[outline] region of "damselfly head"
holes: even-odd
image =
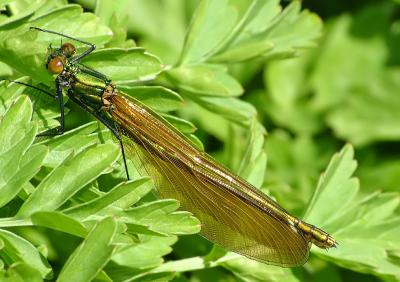
[[[74,45],[68,42],[64,43],[63,43],[59,49],[53,49],[49,44],[48,51],[49,53],[46,68],[53,74],[59,74],[63,71],[68,59],[74,55],[76,51],[76,49]]]
[[[71,57],[75,54],[76,50],[75,46],[72,44],[67,42],[63,44],[62,44],[61,48],[60,48],[62,52],[65,56],[66,58],[70,58]]]
[[[65,61],[66,63],[65,57],[61,56],[54,56],[54,57],[50,55],[48,61],[47,65],[46,65],[48,70],[53,74],[60,74],[64,69]]]
[[[49,55],[48,56],[46,67],[50,73],[55,74],[59,74],[64,70],[65,66],[67,63],[67,59],[72,56],[75,52],[75,46],[70,43],[64,43],[61,47],[57,49],[53,48],[49,44],[48,51]]]

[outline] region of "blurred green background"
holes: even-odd
[[[400,281],[400,125],[400,0],[339,1],[201,1],[209,6],[200,11],[198,0],[142,0],[75,1],[89,14],[93,13],[100,18],[97,26],[86,27],[94,33],[88,35],[78,23],[62,18],[57,27],[57,15],[50,16],[59,31],[92,41],[102,48],[139,46],[158,57],[163,68],[145,80],[141,75],[133,85],[161,85],[178,93],[183,99],[183,104],[162,100],[153,103],[156,109],[180,117],[168,119],[187,134],[194,134],[201,142],[207,152],[274,198],[286,209],[333,234],[340,241],[338,250],[314,251],[305,267],[288,270],[264,265],[252,261],[226,258],[225,253],[197,235],[182,236],[165,258],[166,262],[179,261],[166,269],[174,273],[175,281]],[[0,77],[16,79],[27,74],[37,82],[52,88],[51,78],[34,70],[42,68],[32,44],[26,65],[15,59],[28,49],[11,37],[22,34],[21,22],[8,20],[15,14],[20,19],[33,12],[39,14],[65,6],[69,1],[0,1],[1,13],[0,24],[9,21],[0,30]],[[68,103],[67,129],[73,129],[94,120],[75,105]],[[259,6],[260,13],[248,19],[248,29],[233,32],[232,21],[241,19],[250,2]],[[97,187],[102,191],[124,178],[120,168],[118,177],[100,176]],[[54,124],[57,108],[49,108],[45,102],[43,107],[49,111],[47,126]],[[138,277],[137,281],[164,281],[166,277]],[[118,277],[115,265],[108,263],[106,271]],[[59,257],[67,257],[71,251],[58,247]],[[62,260],[52,265],[56,272],[62,268]],[[131,86],[117,74],[111,78]],[[55,242],[60,234],[50,233],[49,238]],[[82,192],[80,202],[91,198]],[[40,17],[23,27],[40,22]],[[47,173],[42,171],[37,180],[41,180]],[[323,178],[320,174],[328,168],[328,172]],[[67,238],[76,245],[79,240]],[[24,231],[16,230],[23,238]],[[315,193],[317,186],[323,193]],[[112,30],[113,38],[106,32]]]

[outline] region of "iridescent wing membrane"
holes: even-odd
[[[274,210],[279,209],[284,212],[277,204],[246,181],[234,175],[203,152],[198,151],[184,136],[161,117],[134,99],[117,95],[113,101],[114,106],[112,114],[121,131],[125,136],[123,142],[127,153],[137,160],[135,165],[141,174],[151,176],[154,180],[158,195],[162,198],[173,198],[179,201],[182,209],[192,212],[202,223],[201,234],[206,238],[227,249],[265,263],[288,267],[302,265],[308,258],[310,242],[290,224],[275,214]]]

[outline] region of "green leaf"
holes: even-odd
[[[172,260],[165,263],[156,268],[155,268],[151,271],[155,273],[172,272],[185,272],[189,271],[200,270],[206,268],[208,263],[209,268],[210,267],[215,267],[216,263],[212,261],[207,260],[201,257],[193,257],[191,258],[178,260],[172,261]]]
[[[183,101],[181,97],[175,92],[167,88],[160,86],[139,86],[133,87],[121,86],[123,87],[118,87],[118,89],[135,98],[139,100],[154,110],[158,112],[164,112],[173,111],[179,109],[182,105]]]
[[[310,57],[305,54],[301,57],[288,60],[270,62],[266,67],[264,71],[264,81],[266,86],[269,103],[266,102],[265,109],[277,125],[281,127],[286,128],[292,131],[300,133],[313,133],[320,129],[323,125],[323,120],[319,119],[318,113],[310,104],[308,93],[309,90],[304,82],[308,79],[306,71],[308,67]],[[287,82],[290,77],[290,83]]]
[[[61,7],[67,4],[67,0],[56,0],[52,1],[38,0],[2,0],[0,5],[5,5],[8,11],[7,15],[9,15],[8,17],[4,17],[1,22],[5,29],[19,22],[24,22],[30,18],[42,15],[50,11]]]
[[[90,146],[94,145],[99,141],[97,135],[89,135],[99,128],[98,123],[96,122],[91,122],[81,126],[68,131],[63,134],[44,141],[41,143],[49,147],[50,151],[45,160],[44,163],[47,167],[55,168],[59,165],[72,153],[75,155],[83,151]]]
[[[400,101],[397,97],[398,79],[399,72],[397,67],[392,67],[390,62],[399,60],[391,55],[392,45],[397,47],[397,32],[389,27],[393,24],[390,19],[395,6],[374,4],[365,7],[352,16],[344,15],[336,18],[329,26],[323,47],[315,59],[316,63],[311,79],[312,87],[316,94],[313,100],[313,107],[323,111],[330,110],[327,114],[327,122],[339,137],[352,142],[359,147],[375,141],[390,141],[398,139],[399,131],[395,124],[398,116],[397,107]],[[365,28],[371,20],[376,23],[373,28]]]
[[[46,130],[53,129],[60,126],[59,118],[60,116],[60,106],[54,98],[47,95],[38,90],[26,87],[24,93],[30,97],[32,101],[34,110],[33,116],[32,118],[38,126],[38,132],[41,133],[45,132]],[[42,84],[34,85],[34,86],[47,91],[50,93],[56,93],[52,89]],[[64,112],[67,116],[70,108],[64,107]],[[64,104],[69,100],[66,96],[64,100]],[[27,83],[32,84],[32,81]]]
[[[382,73],[372,81],[365,82],[365,86],[353,92],[340,107],[335,108],[328,116],[327,122],[334,130],[338,136],[350,141],[357,145],[362,146],[375,141],[395,141],[400,139],[400,130],[398,126],[400,101],[397,95],[400,85],[399,80],[400,70],[395,70]]]
[[[323,228],[327,231],[331,232],[339,244],[337,248],[327,251],[316,248],[312,249],[314,253],[331,260],[336,263],[360,272],[375,273],[379,275],[390,275],[394,277],[400,272],[400,266],[396,262],[400,257],[392,250],[400,250],[400,244],[398,240],[400,234],[400,216],[395,212],[400,204],[400,198],[398,193],[388,194],[378,192],[362,197],[356,195],[359,189],[358,179],[350,178],[356,167],[356,163],[353,159],[353,149],[350,145],[346,145],[341,152],[333,157],[326,171],[321,177],[316,191],[306,212],[305,220]]]
[[[265,58],[288,57],[294,56],[298,54],[299,50],[312,48],[316,46],[316,42],[322,33],[322,24],[321,20],[317,15],[305,10],[301,11],[301,3],[298,1],[292,1],[283,11],[278,17],[279,18],[273,20],[272,28],[263,32],[259,36],[272,43],[274,47],[271,51],[263,55]]]
[[[61,165],[53,170],[38,186],[34,192],[23,204],[17,214],[18,217],[25,217],[37,211],[51,211],[58,208],[77,192],[97,177],[116,161],[119,155],[119,148],[110,144],[103,144],[94,146],[72,157],[67,158]]]
[[[257,5],[251,3],[251,1],[217,0],[207,0],[205,1],[201,1],[192,20],[186,39],[181,59],[182,64],[204,61],[212,54],[216,52],[219,48],[222,45],[233,36],[235,29],[241,29],[241,27],[245,21],[242,18],[249,6],[251,7]]]
[[[248,133],[247,143],[248,144],[244,146],[246,149],[245,153],[242,159],[238,174],[244,178],[256,187],[260,187],[264,180],[264,176],[266,168],[267,161],[267,157],[264,148],[264,135],[266,134],[265,129],[261,124],[254,120],[254,122],[251,126]]]
[[[109,40],[111,36],[111,31],[105,26],[98,24],[98,21],[93,14],[86,13],[82,13],[82,8],[77,5],[68,5],[35,18],[31,18],[29,22],[25,24],[21,24],[10,30],[0,30],[0,48],[3,50],[0,53],[0,59],[19,72],[30,76],[39,81],[53,84],[53,78],[44,66],[47,58],[47,48],[51,42],[55,46],[59,46],[60,42],[60,37],[55,35],[34,30],[29,30],[30,25],[54,31],[59,31],[83,40],[88,41],[101,46]],[[82,50],[82,44],[74,43]],[[83,48],[87,49],[87,45]]]
[[[195,257],[172,261],[174,260],[169,261],[158,267],[151,270],[151,273],[180,272],[186,272],[199,270],[221,266],[232,272],[240,281],[283,281],[288,282],[301,281],[292,274],[290,270],[273,266],[270,266],[245,258],[233,253],[229,253],[225,255],[213,258],[209,255],[205,257]]]
[[[195,135],[193,134],[189,134],[191,135],[187,135],[187,136],[200,152],[204,151],[204,146],[200,139]]]
[[[94,43],[98,45],[102,45],[109,41],[112,35],[112,34],[109,28],[103,25],[99,24],[98,18],[94,15],[90,13],[83,13],[82,7],[78,5],[68,5],[61,8],[53,10],[46,14],[33,19],[29,23],[30,25],[50,30],[57,31],[70,35],[80,39]],[[54,38],[54,35],[44,33],[36,31],[32,31],[38,34],[37,40],[41,42],[55,43],[59,43],[60,38]],[[73,25],[67,23],[73,21]],[[80,43],[78,46],[82,46]]]
[[[193,234],[200,231],[200,222],[189,213],[181,211],[175,211],[179,206],[176,200],[160,200],[141,205],[125,211],[124,214],[124,221],[128,223],[140,224],[142,225],[149,226],[150,229],[161,233],[181,235],[184,234]]]
[[[159,237],[144,235],[139,235],[140,243],[124,247],[117,251],[113,256],[112,261],[122,266],[139,269],[146,269],[155,267],[160,265],[163,261],[162,256],[163,256],[171,252],[171,245],[175,243],[178,239],[174,236],[166,237]]]
[[[275,47],[274,42],[266,40],[260,34],[268,30],[273,30],[276,18],[282,9],[279,4],[279,1],[273,1],[252,1],[242,19],[226,40],[222,47],[211,59],[212,61],[227,62],[236,62],[254,58],[263,54],[269,51]]]
[[[7,270],[7,272],[4,272],[0,270],[0,280],[4,282],[25,282],[23,281],[39,282],[43,281],[41,274],[38,270],[27,264],[22,262],[17,262],[10,266]]]
[[[146,195],[151,191],[153,187],[149,181],[147,181],[147,178],[143,178],[135,181],[122,183],[121,186],[126,186],[125,190],[126,189],[130,189],[130,193],[123,197],[115,201],[114,201],[112,205],[117,208],[124,209],[128,208],[137,203],[140,199]]]
[[[131,39],[127,40],[127,30],[123,27],[124,23],[123,17],[117,17],[115,11],[114,7],[119,6],[111,0],[104,0],[96,2],[95,13],[100,19],[102,23],[108,25],[112,29],[113,33],[113,38],[107,43],[106,47],[120,47],[127,48],[135,46],[135,42]]]
[[[0,122],[0,179],[3,179],[0,183],[0,192],[2,196],[0,199],[0,207],[5,205],[15,197],[22,188],[24,184],[28,181],[38,172],[47,153],[47,149],[43,146],[31,146],[36,135],[37,127],[30,121],[32,113],[32,105],[26,96],[20,96],[1,119]]]
[[[346,209],[350,205],[353,198],[357,193],[359,189],[359,184],[357,179],[351,177],[355,170],[357,165],[353,159],[354,153],[353,149],[350,145],[346,145],[341,152],[333,157],[324,174],[320,178],[317,188],[308,207],[305,218],[309,221],[316,224],[320,224],[321,227],[328,225],[335,215],[332,211],[337,211]],[[332,201],[332,199],[336,199],[338,201]],[[329,202],[329,206],[325,204]]]
[[[225,261],[221,261],[220,265],[229,270],[238,278],[243,281],[269,281],[298,282],[302,280],[292,274],[290,270],[282,268],[271,266],[266,265],[246,258],[238,258],[236,259],[232,259]]]
[[[176,273],[168,272],[165,272],[161,273],[145,273],[145,275],[139,275],[136,277],[134,277],[132,281],[136,281],[147,282],[145,281],[152,282],[156,282],[171,281],[176,275]]]
[[[0,5],[4,5],[8,4],[14,0],[0,0]]]
[[[236,61],[238,62],[248,60],[256,57],[262,54],[268,53],[270,51],[274,49],[274,44],[271,42],[262,42],[264,41],[259,42],[247,42],[241,43],[237,46],[223,53],[224,54],[214,56],[210,61],[215,62],[225,62]]]
[[[105,15],[107,21],[112,14],[117,15],[120,26],[127,30],[129,34],[140,34],[140,45],[144,47],[152,53],[163,58],[164,63],[172,64],[176,62],[183,44],[187,22],[192,12],[197,4],[197,0],[185,0],[158,2],[134,0],[123,0],[118,2],[112,1],[97,1],[96,13],[99,5],[104,6],[101,10],[100,16]],[[110,24],[115,34],[112,18]],[[135,10],[130,8],[135,6]],[[93,2],[92,4],[88,6],[93,6]]]
[[[0,77],[8,77],[12,75],[13,70],[6,64],[0,61]]]
[[[246,127],[250,127],[254,119],[256,118],[257,112],[254,107],[250,104],[244,101],[231,97],[205,97],[207,96],[198,97],[190,93],[186,93],[192,99],[197,103],[212,113],[216,113],[221,116],[233,122]]]
[[[168,70],[165,72],[167,79],[177,86],[180,89],[186,91],[208,96],[237,96],[242,94],[243,90],[240,84],[226,72],[226,68],[218,65],[202,64],[198,64],[194,65],[188,65],[182,66]]]
[[[126,232],[135,236],[138,234],[148,235],[157,236],[164,236],[162,237],[168,236],[168,234],[158,231],[152,230],[150,226],[142,224],[132,223],[125,223],[125,224],[127,228]]]
[[[80,237],[86,237],[87,233],[88,233],[85,227],[81,223],[66,215],[62,213],[58,212],[37,212],[31,215],[31,220],[33,224],[44,227],[74,235]]]
[[[18,84],[14,82],[7,83],[7,81],[4,81],[0,80],[0,93],[2,100],[1,98],[0,105],[0,116],[3,116],[8,109],[15,101],[17,97],[24,93],[26,87],[22,85]],[[20,82],[27,83],[29,79],[25,78],[21,78],[16,81]]]
[[[14,23],[27,21],[41,6],[43,6],[46,1],[42,0],[33,0],[35,1],[30,1],[29,4],[24,1],[9,1],[12,2],[16,2],[14,7],[14,15],[13,15],[9,17],[5,20],[0,22],[0,29],[6,29],[8,24],[8,26],[13,24]],[[26,9],[26,5],[24,8],[20,7],[18,7],[18,4],[23,4],[28,5],[29,9]],[[19,11],[19,8],[23,8],[21,9]],[[6,4],[8,3],[3,3]]]
[[[294,1],[282,12],[278,1],[241,1],[227,0],[221,1],[210,0],[202,1],[197,10],[189,31],[182,54],[181,64],[187,64],[208,61],[227,63],[237,62],[262,56],[268,58],[282,56],[293,56],[298,49],[314,47],[316,39],[321,35],[321,21],[317,16],[306,11],[300,12],[300,2]]]
[[[35,121],[38,127],[38,131],[42,132],[47,129],[52,128],[59,126],[59,122],[54,119],[59,117],[60,113],[59,104],[58,106],[54,99],[37,90],[31,88],[24,85],[18,84],[18,82],[24,83],[31,84],[30,80],[26,77],[23,77],[16,80],[16,82],[10,82],[6,87],[6,83],[2,81],[0,83],[1,87],[0,92],[2,97],[2,101],[0,103],[0,116],[4,113],[5,109],[9,107],[16,97],[23,93],[29,96],[32,101],[34,110],[32,120]],[[47,91],[51,92],[53,91],[47,88],[42,85],[32,85],[34,86]],[[65,109],[65,113],[68,113],[68,109]]]
[[[367,161],[360,162],[360,168],[357,174],[360,179],[360,182],[363,183],[363,189],[369,191],[373,191],[377,189],[377,188],[384,189],[384,191],[398,191],[398,187],[400,187],[400,180],[398,176],[400,173],[400,163],[398,159],[381,159],[379,155],[378,157],[372,157]],[[375,164],[379,163],[379,165]]]
[[[100,72],[105,74],[113,80],[117,84],[123,84],[154,79],[162,70],[163,66],[158,58],[148,53],[142,48],[131,48],[127,49],[115,48],[105,49],[99,50],[86,57],[82,61],[82,63]]]
[[[95,277],[102,269],[110,259],[114,250],[113,239],[115,237],[117,224],[112,218],[105,218],[96,225],[81,244],[71,255],[63,267],[57,280],[58,282],[67,281],[89,281]]]
[[[374,82],[377,75],[380,75],[381,70],[388,55],[388,49],[382,36],[376,36],[377,32],[372,29],[372,35],[366,28],[357,28],[357,22],[367,24],[372,20],[376,23],[375,27],[383,33],[390,30],[389,21],[386,19],[391,12],[386,5],[371,5],[358,13],[352,17],[349,15],[342,15],[334,20],[328,27],[323,47],[320,51],[315,63],[315,67],[311,79],[312,86],[316,93],[314,100],[315,107],[322,109],[326,109],[347,100],[353,92],[367,83]],[[362,39],[356,34],[363,34]],[[354,33],[352,28],[354,25]]]
[[[30,267],[36,270],[40,273],[42,278],[46,278],[48,279],[52,277],[52,270],[46,260],[42,257],[38,251],[30,242],[19,236],[13,233],[6,230],[0,229],[0,238],[4,245],[1,251],[4,256],[2,254],[3,259],[6,258],[6,262],[11,265],[14,262],[23,262]]]
[[[102,0],[104,1],[99,1],[95,3],[95,12],[94,12],[100,19],[103,24],[109,25],[113,16],[113,1],[109,0]],[[92,9],[94,8],[92,7],[91,7]]]
[[[74,218],[81,220],[86,219],[97,214],[101,211],[112,205],[117,204],[117,206],[121,206],[121,204],[126,204],[127,197],[129,200],[129,202],[133,204],[135,200],[139,200],[138,196],[143,194],[143,191],[147,192],[149,191],[148,184],[149,178],[142,178],[125,184],[121,184],[117,186],[112,189],[106,194],[93,200],[77,206],[64,210],[65,213]],[[107,214],[107,211],[104,212]]]
[[[193,133],[196,131],[196,127],[190,122],[172,115],[164,114],[161,116],[164,118],[181,132],[187,134]]]
[[[278,129],[269,133],[265,146],[268,159],[268,165],[267,176],[264,187],[269,190],[276,199],[278,203],[284,203],[284,207],[296,214],[303,214],[305,208],[308,204],[314,188],[312,188],[320,175],[321,170],[324,168],[335,148],[331,145],[325,144],[319,148],[317,143],[313,141],[312,136],[305,134],[293,136],[288,132]]]

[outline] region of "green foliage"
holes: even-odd
[[[59,281],[89,281],[96,277],[96,276],[110,259],[114,250],[115,246],[113,243],[117,228],[117,223],[111,218],[109,217],[102,220],[95,226],[92,229],[80,246],[73,252],[64,266],[57,279]],[[97,254],[94,257],[93,254]]]
[[[331,252],[327,253],[319,249],[315,249],[316,253],[332,260],[336,263],[355,270],[396,276],[400,270],[396,259],[397,254],[391,254],[394,249],[398,248],[400,232],[400,215],[394,215],[395,210],[399,207],[400,201],[399,195],[394,193],[383,193],[378,191],[363,197],[358,196],[359,184],[358,179],[350,177],[356,168],[356,163],[353,159],[354,152],[350,145],[346,145],[341,152],[333,157],[327,169],[321,177],[319,183],[306,212],[305,220],[312,222],[328,230],[335,230],[335,238],[339,243],[339,247]],[[331,199],[336,199],[329,205],[325,205]]]
[[[0,82],[0,281],[41,281],[45,279],[61,281],[274,281],[348,281],[354,277],[373,280],[398,281],[400,270],[399,160],[397,146],[400,138],[399,121],[399,35],[395,1],[386,0],[378,4],[358,4],[353,13],[333,14],[322,33],[322,23],[317,15],[302,8],[300,1],[292,1],[283,8],[279,0],[201,0],[156,1],[124,0],[80,1],[72,5],[65,0],[48,1],[0,0],[0,77],[31,84],[54,93],[54,77],[44,68],[49,45],[60,46],[60,37],[28,29],[35,26],[61,32],[96,44],[97,50],[81,62],[107,75],[126,93],[135,97],[156,111],[216,158],[259,188],[275,197],[282,206],[328,232],[339,242],[338,248],[326,251],[314,247],[309,261],[303,268],[287,269],[265,265],[225,251],[193,235],[199,232],[201,225],[189,212],[179,210],[179,203],[175,199],[157,200],[151,194],[153,185],[149,178],[139,176],[134,166],[128,162],[132,180],[127,182],[118,145],[107,130],[65,98],[67,130],[63,135],[47,138],[36,135],[59,125],[59,107],[54,99],[17,83]],[[77,43],[79,53],[86,47]],[[354,152],[359,162],[358,172]],[[267,137],[265,128],[271,129]]]

